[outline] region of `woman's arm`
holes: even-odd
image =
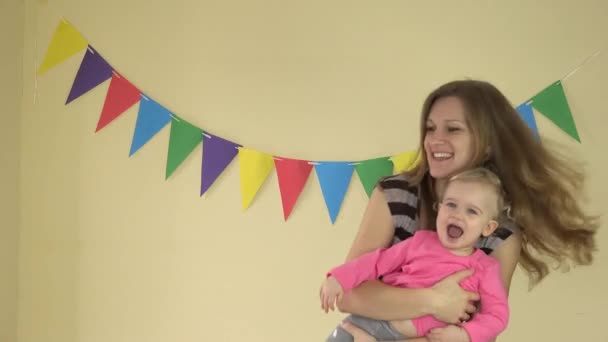
[[[382,190],[377,187],[373,190],[362,218],[358,232],[350,249],[345,260],[349,261],[364,254],[380,248],[388,247],[393,239],[394,231],[392,216]]]
[[[514,232],[493,251],[490,255],[497,259],[500,264],[502,277],[505,288],[508,294],[510,289],[512,278],[520,256],[522,244],[522,237],[521,232]]]
[[[432,311],[430,307],[431,298],[428,289],[412,289],[391,287],[379,281],[375,280],[365,282],[358,287],[343,296],[341,301],[336,304],[341,312],[356,314],[378,320],[401,320],[410,319],[428,314]]]
[[[426,314],[430,311],[430,301],[426,290],[396,288],[375,280],[366,282],[344,295],[341,301],[337,304],[340,311],[357,314],[376,319],[392,320],[399,319],[407,319]],[[377,249],[389,246],[393,238],[394,228],[390,211],[381,189],[377,188],[372,192],[357,234],[346,258],[349,261],[361,255]]]
[[[429,314],[435,315],[438,319],[455,324],[462,318],[466,317],[465,311],[472,312],[476,309],[469,303],[479,299],[478,295],[464,291],[459,285],[459,281],[470,275],[470,271],[462,271],[445,279],[432,288],[422,289],[410,289],[393,287],[376,280],[366,282],[344,295],[341,301],[337,303],[338,308],[343,312],[358,314],[375,319],[386,320],[405,320]],[[393,239],[394,229],[392,217],[382,190],[375,188],[363,216],[361,224],[347,257],[347,261],[378,248],[387,247]]]
[[[519,259],[522,245],[522,236],[520,232],[515,232],[495,249],[490,255],[497,259],[500,264],[502,280],[508,296],[513,275]],[[497,340],[495,339],[490,342],[494,342]]]

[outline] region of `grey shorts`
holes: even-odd
[[[375,338],[382,341],[394,341],[407,339],[406,337],[393,328],[391,324],[387,321],[376,320],[356,315],[350,315],[344,320],[348,321],[362,329]],[[326,342],[353,342],[353,336],[340,326],[339,326],[327,337]]]

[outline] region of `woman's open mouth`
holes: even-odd
[[[451,159],[454,155],[453,153],[445,152],[433,152],[432,154],[431,152],[432,159],[438,161],[443,161]]]

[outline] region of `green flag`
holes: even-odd
[[[201,143],[203,138],[201,129],[180,118],[172,117],[172,121],[166,168],[166,179],[168,179],[181,163],[184,161],[197,145]]]
[[[356,171],[361,182],[365,190],[368,197],[370,197],[374,188],[381,177],[391,175],[393,170],[393,165],[389,158],[390,157],[380,157],[382,158],[371,159],[363,161],[356,165],[355,166]]]
[[[543,90],[532,98],[532,106],[558,126],[562,130],[578,141],[580,142],[580,139],[561,81],[557,81]]]

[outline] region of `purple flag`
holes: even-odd
[[[200,195],[202,196],[210,187],[217,178],[230,163],[238,153],[237,147],[241,147],[242,146],[206,132],[204,134],[202,145],[203,144],[201,187]]]
[[[103,82],[111,78],[113,69],[101,56],[101,55],[89,45],[78,71],[66,102],[66,105]]]

